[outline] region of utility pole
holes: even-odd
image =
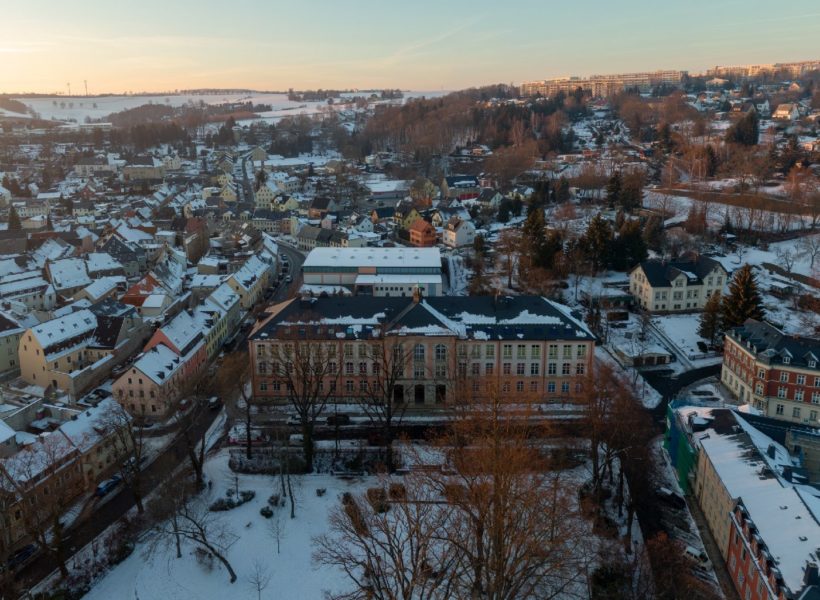
[[[71,92],[70,83],[70,82],[67,83],[68,95],[69,96],[71,96]]]
[[[85,92],[85,96],[88,96],[88,91],[87,80],[84,80]]]

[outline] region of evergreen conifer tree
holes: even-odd
[[[622,188],[622,181],[620,171],[615,171],[609,179],[606,190],[607,198],[610,207],[614,207],[619,202]]]
[[[14,206],[11,206],[9,213],[8,224],[8,230],[22,230],[22,225],[19,216]]]
[[[712,346],[718,337],[722,334],[721,301],[721,294],[715,291],[708,299],[701,315],[697,333],[701,337],[707,340]]]
[[[723,298],[722,307],[722,325],[725,330],[742,325],[749,318],[760,320],[766,315],[762,305],[762,300],[758,288],[756,278],[749,264],[745,264],[735,274],[729,285],[729,293]]]

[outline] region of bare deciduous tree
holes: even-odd
[[[262,593],[268,586],[272,577],[267,568],[259,559],[253,561],[253,569],[248,578],[249,585],[257,594],[257,600],[261,600],[262,596]]]
[[[227,552],[238,538],[218,516],[209,510],[203,499],[191,496],[193,492],[185,477],[169,483],[165,500],[158,508],[159,521],[154,530],[159,534],[155,539],[157,543],[166,543],[173,540],[177,549],[177,558],[181,557],[181,542],[187,540],[212,556],[222,564],[228,572],[230,583],[235,583],[237,576],[227,557]]]
[[[140,418],[132,417],[123,406],[111,400],[96,422],[102,429],[111,433],[111,439],[116,456],[120,456],[124,459],[120,466],[120,474],[124,483],[131,490],[139,514],[144,514],[143,497],[143,485],[142,466],[147,457],[147,451],[145,440],[144,420]]]
[[[280,339],[281,343],[273,347],[271,354],[271,378],[280,385],[286,386],[288,400],[299,418],[303,440],[303,451],[307,472],[312,472],[314,447],[313,437],[315,426],[335,391],[335,384],[338,380],[340,372],[332,355],[336,352],[334,342],[312,341],[309,335],[303,339],[297,332],[291,335],[286,335]],[[311,317],[305,317],[304,322],[310,322]],[[298,330],[300,325],[292,328]]]
[[[344,572],[352,586],[351,590],[332,597],[341,600],[427,600],[449,597],[456,560],[454,549],[443,537],[450,522],[449,510],[435,493],[416,478],[405,479],[405,485],[392,483],[387,478],[380,482],[381,490],[389,486],[391,490],[402,489],[401,496],[390,498],[389,511],[386,506],[374,508],[366,495],[344,495],[341,505],[334,507],[330,514],[330,533],[314,539],[314,560],[322,564],[339,568]]]

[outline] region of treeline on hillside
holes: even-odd
[[[28,107],[24,104],[7,96],[0,96],[0,109],[4,109],[13,112],[26,114],[30,113]]]
[[[169,120],[175,117],[177,113],[176,109],[170,106],[159,104],[147,104],[114,113],[108,116],[107,119],[115,127],[129,127],[143,124]]]
[[[428,99],[422,98],[409,100],[400,106],[388,106],[379,108],[358,137],[360,146],[381,150],[385,149],[407,153],[423,163],[433,155],[446,154],[471,143],[483,143],[495,150],[507,146],[520,147],[531,143],[536,154],[544,156],[551,152],[562,152],[572,147],[571,133],[564,133],[565,126],[571,119],[585,113],[587,97],[581,92],[567,96],[561,93],[550,99],[537,99],[531,103],[487,102],[490,98],[513,97],[516,91],[508,86],[492,86],[456,92],[439,98]]]

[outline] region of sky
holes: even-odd
[[[783,4],[753,0],[343,0],[73,0],[0,0],[0,93],[64,93],[84,94],[86,80],[89,93],[160,92],[205,87],[271,90],[328,88],[450,90],[494,83],[512,83],[552,77],[627,72],[668,68],[696,73],[715,65],[767,63],[820,58],[820,1],[796,0]]]

